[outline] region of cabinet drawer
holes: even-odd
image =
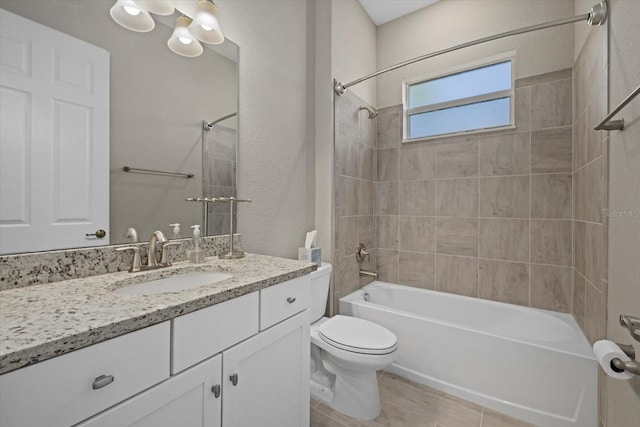
[[[0,376],[0,424],[4,427],[42,426],[53,427],[58,426],[67,427],[111,406],[169,377],[170,322],[160,324],[115,338],[27,367]],[[96,380],[102,376],[113,376],[113,382]]]
[[[310,276],[307,275],[261,290],[260,313],[260,330],[263,330],[308,308],[310,303]]]
[[[258,329],[259,297],[258,291],[249,294],[178,317],[173,320],[172,337],[172,374],[179,372],[211,356],[216,354],[257,333]]]

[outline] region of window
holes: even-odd
[[[513,93],[512,60],[506,60],[434,78],[405,82],[404,91],[405,106],[404,131],[405,140],[417,139],[465,132],[499,128],[513,125],[512,115]]]

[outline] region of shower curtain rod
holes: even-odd
[[[586,20],[589,25],[601,25],[606,21],[607,13],[607,0],[603,0],[592,7],[588,13],[581,15],[540,24],[509,31],[490,36],[475,40],[424,55],[405,61],[375,72],[345,84],[336,80],[334,87],[335,94],[342,95],[350,87],[377,76],[417,62],[457,50],[495,40],[511,36],[567,24]]]

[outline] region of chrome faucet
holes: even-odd
[[[166,243],[167,240],[163,232],[159,230],[155,230],[152,234],[149,241],[148,246],[147,267],[151,269],[152,268],[158,268],[160,260],[157,255],[156,251],[156,247],[158,242],[162,244]],[[165,250],[163,246],[163,252]]]
[[[366,251],[366,247],[363,243],[359,243],[356,248],[356,259],[358,262],[360,264],[367,260],[371,255]],[[377,272],[366,270],[359,268],[359,276],[368,277],[372,277],[377,280],[378,276]]]

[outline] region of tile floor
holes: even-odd
[[[382,373],[379,377],[379,383],[382,411],[379,417],[370,421],[362,421],[348,417],[313,399],[311,403],[311,427],[363,427],[367,426],[376,427],[380,426],[397,427],[531,427],[532,425],[430,388],[412,382],[389,373]]]

